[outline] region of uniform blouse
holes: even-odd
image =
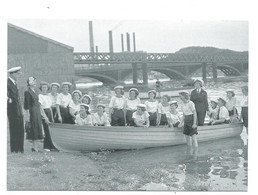
[[[72,97],[70,93],[69,93],[66,95],[62,94],[64,93],[59,93],[61,94],[58,94],[56,104],[60,105],[61,106],[67,107],[72,99]]]
[[[241,99],[240,106],[243,107],[248,107],[248,96],[243,96],[242,101]]]
[[[54,96],[50,93],[48,93],[48,95],[50,98],[52,102],[52,106],[55,106],[57,101],[57,96],[59,95],[57,92],[56,96]]]
[[[163,114],[167,114],[165,113],[169,112],[170,108],[169,104],[168,106],[163,106],[162,103],[159,103],[158,106],[158,113]]]
[[[76,115],[75,124],[80,125],[84,125],[93,126],[92,119],[91,115],[87,115],[87,117],[85,118],[81,118],[80,114],[78,114]]]
[[[80,109],[80,103],[77,104],[76,105],[72,99],[69,104],[69,109],[73,112],[71,113],[77,114],[75,113],[79,113]]]
[[[137,105],[141,103],[141,102],[139,98],[137,98],[133,100],[127,99],[126,98],[125,105],[126,110],[137,110]]]
[[[172,121],[173,124],[176,124],[177,122],[181,122],[181,116],[179,112],[176,112],[176,114],[169,112],[167,112],[166,115],[167,119]]]
[[[124,97],[121,97],[119,98],[115,96],[114,95],[111,99],[109,106],[109,108],[112,108],[123,109],[125,104],[125,100]]]
[[[147,112],[154,113],[158,111],[158,101],[156,100],[153,102],[146,100],[148,101],[145,101],[146,108]]]
[[[225,106],[221,106],[223,107],[218,108],[219,119],[223,119],[228,120],[230,119],[228,110],[227,109]]]
[[[51,108],[52,104],[52,102],[51,98],[47,95],[39,94],[39,103],[40,103],[42,108],[45,109]]]
[[[234,97],[232,97],[231,100],[227,99],[226,103],[226,107],[229,111],[233,110],[233,107],[236,107],[236,98]]]
[[[136,120],[139,124],[144,125],[147,121],[147,120],[149,117],[149,113],[147,111],[143,111],[145,112],[141,115],[138,114],[137,111],[135,111],[132,116],[132,118]]]
[[[216,107],[215,109],[211,108],[210,108],[209,112],[210,110],[210,118],[216,120],[217,118],[218,112],[218,108]]]
[[[109,124],[108,117],[105,111],[102,116],[98,116],[100,115],[98,113],[94,113],[92,118],[93,122],[93,124],[104,125],[104,124],[108,125]]]
[[[183,102],[181,106],[182,111],[184,114],[185,115],[189,115],[194,114],[195,110],[195,106],[193,102],[189,100],[189,102],[185,103]]]

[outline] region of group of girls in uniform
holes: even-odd
[[[97,104],[95,113],[91,113],[91,103],[92,99],[88,94],[83,95],[81,91],[75,90],[70,94],[69,92],[71,88],[72,84],[64,81],[61,85],[55,82],[50,84],[43,82],[40,83],[40,95],[36,89],[37,82],[35,77],[29,77],[27,81],[28,89],[24,94],[24,99],[25,119],[30,121],[33,130],[31,134],[33,145],[32,151],[38,151],[37,144],[37,140],[43,139],[42,126],[44,131],[44,150],[56,150],[53,144],[50,136],[48,124],[51,122],[69,124],[92,126],[125,126],[146,127],[153,126],[182,127],[188,145],[198,146],[196,135],[198,134],[197,130],[197,126],[203,126],[206,112],[210,118],[209,124],[214,125],[224,123],[229,123],[231,118],[238,116],[235,94],[233,90],[227,90],[227,100],[220,98],[216,101],[212,100],[210,108],[208,105],[207,92],[202,88],[203,84],[202,80],[195,80],[194,84],[195,88],[190,95],[186,90],[179,93],[182,103],[180,104],[181,112],[178,111],[178,102],[174,100],[171,101],[170,96],[166,95],[162,96],[160,103],[157,99],[157,92],[153,90],[148,91],[148,99],[143,104],[139,98],[139,91],[135,88],[129,89],[129,97],[125,99],[123,86],[117,86],[114,88],[115,94],[111,99],[109,105],[109,116],[105,111],[106,107],[102,104]],[[241,103],[242,110],[240,118],[242,119],[248,133],[248,86],[243,86],[242,91],[245,97]]]

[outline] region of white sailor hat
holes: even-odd
[[[185,90],[184,91],[180,91],[179,94],[188,94],[189,96],[189,92]]]
[[[92,99],[89,95],[85,94],[84,96],[83,94],[82,100],[84,97],[88,97],[90,100],[91,102],[92,100]]]
[[[123,89],[124,87],[120,85],[119,85],[115,87],[114,86],[114,90],[119,89]]]
[[[59,88],[60,88],[60,84],[55,82],[54,82],[50,84],[51,88],[54,84],[55,85]]]
[[[74,93],[78,93],[80,96],[81,97],[82,96],[82,92],[78,90],[74,90],[72,93],[72,97],[74,94]]]
[[[231,92],[234,97],[235,95],[234,89],[228,89],[226,90],[227,94],[229,92]]]
[[[62,86],[65,85],[71,86],[73,85],[69,82],[62,82],[61,86],[62,84]]]
[[[199,82],[201,84],[201,88],[204,84],[204,83],[202,79],[196,79],[195,78],[194,83]]]
[[[138,104],[137,107],[144,108],[146,108],[146,105],[144,104]]]
[[[19,67],[14,67],[9,69],[8,72],[9,73],[13,73],[17,72],[21,70],[21,69],[20,65]]]
[[[211,104],[212,102],[215,103],[217,106],[217,101],[215,100],[210,100]]]
[[[157,94],[156,93],[156,91],[154,90],[150,90],[149,89],[148,94],[151,93]]]
[[[138,92],[139,93],[138,89],[136,88],[131,88],[130,87],[129,92],[134,91]]]
[[[175,100],[173,100],[169,102],[170,106],[172,104],[177,104],[177,101]]]
[[[88,108],[89,110],[89,105],[82,103],[81,102],[80,106],[83,106]]]
[[[103,104],[97,104],[96,108],[97,107],[103,107],[105,110],[105,105]]]

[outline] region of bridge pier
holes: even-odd
[[[202,78],[205,84],[207,81],[207,63],[202,63]]]
[[[217,82],[217,63],[212,62],[214,63],[212,63],[213,75],[213,79],[216,84]]]
[[[148,86],[148,70],[147,63],[142,63],[142,68],[143,82],[144,85]]]
[[[133,74],[133,83],[135,86],[138,82],[138,69],[137,71],[138,66],[137,63],[132,63],[132,68],[133,72],[132,70]]]

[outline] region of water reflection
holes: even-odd
[[[125,177],[134,177],[137,182],[139,184],[126,190],[174,190],[178,191],[182,190],[187,191],[247,191],[247,144],[245,145],[243,140],[240,136],[232,138],[229,138],[200,143],[198,149],[190,148],[184,145],[182,146],[177,146],[167,147],[128,151],[120,151],[112,152],[106,156],[105,164],[109,169],[110,172],[117,170],[118,166],[124,176]]]

